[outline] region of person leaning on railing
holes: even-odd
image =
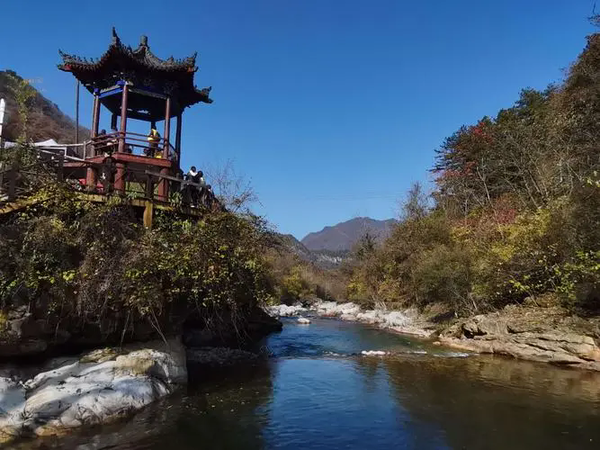
[[[158,131],[152,126],[147,138],[149,144],[148,148],[144,149],[144,153],[149,157],[155,157],[161,137]]]
[[[205,183],[202,171],[197,171],[196,166],[192,166],[188,172],[185,176],[185,180],[189,183],[193,183],[194,185],[188,185],[186,186],[192,205],[197,205],[202,196],[201,194],[204,189]],[[200,185],[200,187],[197,186]]]

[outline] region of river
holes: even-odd
[[[79,432],[68,437],[39,440],[25,444],[18,448],[59,448],[136,450],[147,449],[369,449],[600,449],[600,374],[496,357],[468,355],[433,346],[429,343],[358,324],[329,319],[314,319],[311,325],[300,325],[291,319],[284,319],[284,330],[264,341],[273,355],[269,360],[216,373],[187,390],[145,410],[127,422]],[[383,350],[393,352],[393,356],[361,356],[360,351]]]

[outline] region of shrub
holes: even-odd
[[[23,304],[40,313],[50,312],[47,319],[58,327],[63,325],[73,332],[93,325],[108,336],[146,324],[160,333],[161,329],[176,328],[194,311],[207,315],[229,313],[240,319],[255,305],[269,300],[272,293],[271,281],[264,258],[266,227],[257,217],[243,217],[227,213],[213,213],[196,222],[165,214],[156,221],[157,225],[152,231],[143,229],[133,209],[121,200],[100,205],[79,201],[70,191],[54,189],[48,200],[12,217],[0,225],[0,248],[7,257],[0,259],[0,301],[4,310]]]

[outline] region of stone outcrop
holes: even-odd
[[[318,315],[326,317],[338,317],[342,320],[353,321],[369,324],[404,334],[408,334],[420,337],[430,337],[434,331],[433,325],[420,316],[416,310],[410,309],[402,311],[392,311],[384,309],[376,309],[363,311],[360,306],[351,302],[344,303],[328,302],[317,302],[313,307]]]
[[[0,442],[6,442],[19,437],[58,434],[73,428],[85,425],[105,423],[127,415],[170,393],[179,385],[187,382],[187,374],[185,350],[178,339],[166,342],[152,342],[129,347],[119,351],[109,349],[97,350],[77,359],[62,359],[58,366],[42,372],[26,381],[9,378],[0,378]]]
[[[439,340],[441,344],[472,352],[504,355],[524,359],[595,370],[600,370],[600,350],[594,338],[586,333],[573,331],[573,324],[569,322],[565,312],[550,308],[534,308],[510,306],[501,311],[485,315],[479,315],[459,322],[441,333]]]

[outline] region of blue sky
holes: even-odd
[[[232,159],[237,171],[251,180],[261,202],[255,209],[266,216],[280,231],[302,238],[305,234],[359,215],[382,219],[396,216],[400,199],[414,181],[428,182],[435,148],[456,129],[513,104],[522,87],[542,88],[564,76],[564,70],[584,48],[586,35],[594,30],[585,19],[591,14],[594,2],[585,0],[422,1],[362,0],[247,0],[114,2],[3,0],[1,9],[2,41],[0,48],[0,68],[13,69],[26,78],[37,79],[36,87],[68,113],[74,115],[74,82],[70,74],[57,71],[58,49],[88,57],[98,57],[109,45],[114,25],[123,41],[136,47],[142,34],[148,35],[151,49],[160,57],[183,57],[199,51],[197,86],[213,85],[213,105],[200,105],[186,111],[183,126],[183,166],[216,167]],[[90,124],[91,95],[82,95],[81,120],[84,125]]]

